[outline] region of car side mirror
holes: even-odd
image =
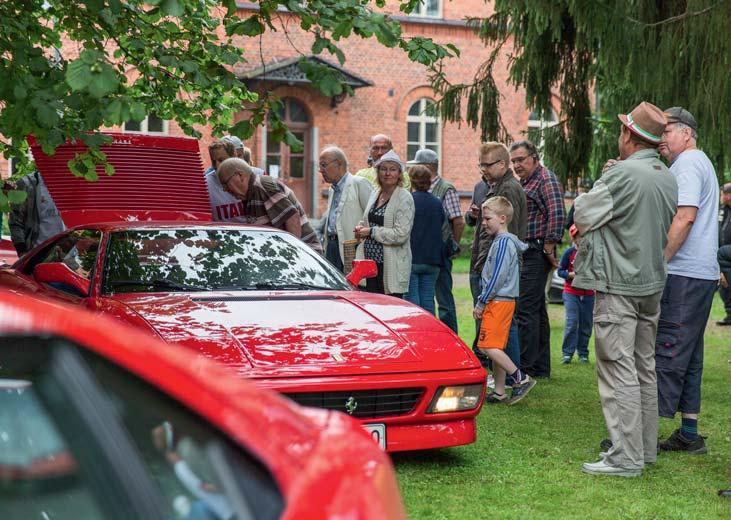
[[[61,290],[71,290],[83,297],[88,296],[90,289],[90,281],[74,271],[65,264],[61,262],[53,262],[51,263],[43,263],[36,265],[33,271],[33,276],[35,280],[41,283],[49,284]]]
[[[352,265],[352,269],[346,276],[347,281],[354,287],[357,287],[363,279],[375,277],[378,273],[376,263],[372,260],[353,260]]]

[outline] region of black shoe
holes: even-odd
[[[613,445],[611,440],[609,439],[603,439],[600,443],[600,451],[603,452],[607,452],[611,449]]]
[[[699,435],[696,439],[692,440],[686,438],[680,429],[676,429],[665,441],[660,441],[658,444],[658,448],[663,451],[684,451],[690,454],[704,454],[708,452],[703,437]]]
[[[727,315],[724,319],[716,322],[717,325],[720,326],[731,326],[731,315]]]
[[[727,498],[731,498],[731,490],[719,490],[717,494],[721,497]]]
[[[497,394],[496,392],[492,391],[485,398],[485,402],[493,404],[506,402],[508,399],[507,395],[503,394]]]

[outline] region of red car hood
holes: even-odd
[[[478,363],[461,340],[440,322],[420,308],[395,298],[359,292],[277,292],[199,293],[173,294],[167,296],[130,294],[113,296],[114,300],[125,305],[146,321],[166,342],[182,344],[231,367],[238,369],[248,377],[275,377],[341,375],[447,370],[476,367]]]

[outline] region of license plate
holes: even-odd
[[[374,441],[379,445],[381,449],[386,450],[386,424],[366,424],[362,426],[371,434]]]

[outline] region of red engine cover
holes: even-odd
[[[96,169],[100,179],[94,183],[71,175],[67,164],[70,159],[88,149],[82,141],[60,145],[53,156],[46,155],[33,137],[28,138],[37,165],[67,227],[97,222],[147,220],[211,220],[210,209],[197,140],[189,138],[112,133],[105,133],[113,138],[113,142],[101,148],[115,169],[114,175],[107,176],[101,168]]]

